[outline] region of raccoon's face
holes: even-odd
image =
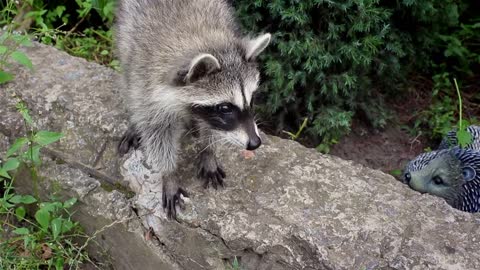
[[[206,128],[210,129],[215,141],[226,142],[243,147],[249,150],[256,150],[262,143],[254,117],[252,107],[253,94],[257,90],[259,79],[259,74],[255,60],[256,56],[265,49],[270,41],[270,34],[264,34],[252,40],[244,40],[239,45],[213,52],[216,56],[206,53],[200,54],[193,58],[187,68],[177,76],[177,83],[185,87],[191,98],[190,103],[192,110],[193,116],[201,128]]]
[[[216,141],[222,142],[226,142],[246,148],[248,150],[256,150],[261,144],[261,140],[257,126],[255,122],[252,105],[253,95],[257,88],[259,77],[258,72],[255,67],[251,67],[240,74],[245,76],[235,76],[220,72],[210,77],[202,88],[210,90],[211,95],[202,100],[197,102],[192,105],[192,111],[195,118],[199,123],[201,128],[210,128]]]

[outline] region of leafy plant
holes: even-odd
[[[0,268],[9,269],[14,264],[16,269],[39,269],[44,266],[53,269],[63,269],[67,265],[72,266],[76,269],[79,264],[89,259],[88,257],[73,240],[73,238],[86,237],[82,234],[78,223],[72,221],[70,209],[76,202],[75,197],[62,203],[57,199],[47,202],[41,202],[33,196],[16,194],[13,188],[13,184],[15,180],[15,171],[24,163],[31,171],[32,176],[36,178],[36,171],[41,163],[40,154],[40,149],[59,140],[64,135],[60,133],[45,131],[35,131],[31,124],[31,117],[23,102],[18,102],[17,108],[24,119],[26,126],[30,129],[27,136],[16,139],[7,151],[0,170],[0,183],[3,182],[5,190],[3,195],[0,199],[0,216],[5,218],[0,223],[4,229],[6,224],[8,229],[2,233],[10,234],[0,245],[0,251],[2,255],[0,261]],[[36,204],[38,208],[31,219],[27,214],[26,206]],[[16,222],[10,218],[15,217]]]
[[[7,191],[7,195],[2,198],[2,205],[0,209],[0,214],[7,216],[6,220],[0,223],[9,227],[6,232],[11,234],[7,239],[0,244],[0,251],[2,254],[0,261],[0,266],[4,269],[9,269],[14,265],[18,269],[40,269],[45,266],[51,269],[63,269],[67,265],[73,266],[76,270],[78,265],[84,261],[88,260],[87,255],[79,249],[79,246],[73,242],[73,238],[84,237],[77,222],[73,222],[71,218],[72,214],[69,209],[75,204],[76,200],[72,199],[62,202],[55,200],[51,202],[38,203],[39,207],[34,215],[34,219],[30,219],[24,206],[37,203],[37,199],[29,195],[20,195],[13,193]],[[9,222],[9,216],[14,216],[17,222]],[[77,258],[78,252],[82,255]]]
[[[17,49],[21,46],[32,46],[31,42],[28,36],[24,35],[13,34],[11,29],[7,27],[7,31],[3,32],[0,36],[0,85],[4,83],[8,82],[14,79],[14,75],[7,71],[7,68],[14,62],[18,63],[30,69],[34,69],[30,59],[21,51]]]
[[[476,122],[474,118],[468,119],[464,119],[463,112],[463,105],[462,96],[456,79],[453,80],[453,85],[451,82],[445,75],[449,73],[440,74],[435,77],[435,85],[433,95],[433,102],[427,110],[420,112],[416,121],[415,122],[415,130],[419,130],[421,126],[425,130],[429,137],[438,140],[444,137],[447,133],[453,129],[457,128],[457,136],[460,146],[463,147],[470,143],[473,138],[471,136],[466,129],[469,125]],[[454,92],[457,97],[457,102],[450,97]]]
[[[463,149],[465,147],[472,142],[473,138],[471,134],[467,131],[467,126],[464,121],[462,115],[463,110],[462,101],[462,97],[459,89],[458,84],[456,79],[454,79],[455,86],[458,97],[459,103],[459,110],[458,108],[459,114],[458,128],[456,132],[458,143]]]
[[[112,48],[112,30],[110,29],[113,22],[114,14],[114,0],[82,0],[68,1],[56,0],[52,1],[34,0],[27,0],[18,5],[13,5],[10,12],[4,11],[6,17],[14,17],[14,27],[24,30],[28,30],[31,34],[36,36],[41,42],[48,45],[52,45],[75,56],[81,57],[104,64],[116,69],[119,67],[118,61],[114,59]],[[5,21],[11,21],[9,18]],[[12,3],[15,1],[8,1]]]
[[[75,197],[63,202],[54,198],[50,201],[41,202],[37,196],[17,194],[13,187],[15,180],[16,172],[21,168],[29,170],[33,180],[33,189],[37,191],[37,171],[41,163],[40,152],[41,148],[56,142],[64,136],[60,133],[40,130],[35,129],[32,118],[26,105],[21,99],[14,95],[17,100],[16,110],[22,115],[25,125],[26,135],[15,140],[7,150],[4,156],[0,161],[0,184],[2,193],[0,199],[0,232],[2,236],[0,243],[0,269],[64,269],[67,265],[76,270],[79,264],[89,259],[84,250],[75,243],[74,238],[89,238],[81,232],[79,224],[71,220],[72,214],[70,210],[76,201]],[[30,45],[28,36],[12,34],[11,30],[2,34],[0,41],[0,79],[0,85],[14,79],[14,75],[4,69],[10,65],[10,61],[15,61],[29,69],[33,68],[31,61],[24,53],[18,50],[19,45]],[[29,217],[27,209],[32,209],[37,208],[34,215]]]
[[[381,6],[377,0],[321,1],[316,0],[300,1],[234,1],[240,17],[246,29],[253,32],[267,31],[273,33],[273,41],[266,54],[262,55],[264,73],[266,77],[260,98],[264,105],[261,110],[264,114],[273,115],[275,123],[279,123],[281,129],[298,129],[294,123],[305,117],[312,119],[312,124],[307,129],[309,136],[321,138],[323,143],[327,147],[349,131],[352,118],[355,112],[367,108],[377,101],[371,96],[386,83],[393,86],[401,74],[399,60],[405,54],[399,41],[394,39],[390,23],[392,11]],[[370,119],[380,126],[385,122],[381,119]],[[375,116],[382,117],[383,113]]]

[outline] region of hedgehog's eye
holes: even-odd
[[[405,173],[404,178],[407,183],[409,183],[411,180],[411,174],[409,173]]]
[[[231,114],[233,111],[233,106],[231,104],[225,103],[223,104],[221,104],[217,106],[218,113],[219,112],[223,114]]]
[[[440,185],[444,183],[442,178],[438,176],[434,176],[436,177],[432,177],[434,178],[432,179],[435,184]]]

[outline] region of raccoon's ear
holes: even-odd
[[[267,47],[270,42],[271,38],[271,34],[267,33],[259,36],[256,38],[252,40],[248,40],[245,45],[246,53],[246,60],[249,61],[255,60],[256,57]]]
[[[213,55],[209,54],[201,54],[197,56],[190,62],[187,74],[185,75],[184,82],[187,83],[191,83],[213,72],[220,70],[221,68],[219,61]]]

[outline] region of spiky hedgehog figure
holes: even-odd
[[[464,150],[457,146],[457,139],[454,131],[449,132],[440,145],[439,150],[421,154],[413,160],[409,162],[405,170],[404,177],[404,181],[413,189],[422,193],[427,193],[444,198],[453,207],[466,212],[476,212],[480,211],[480,127],[476,126],[471,126],[467,129],[474,139]],[[449,149],[449,145],[454,145]]]

